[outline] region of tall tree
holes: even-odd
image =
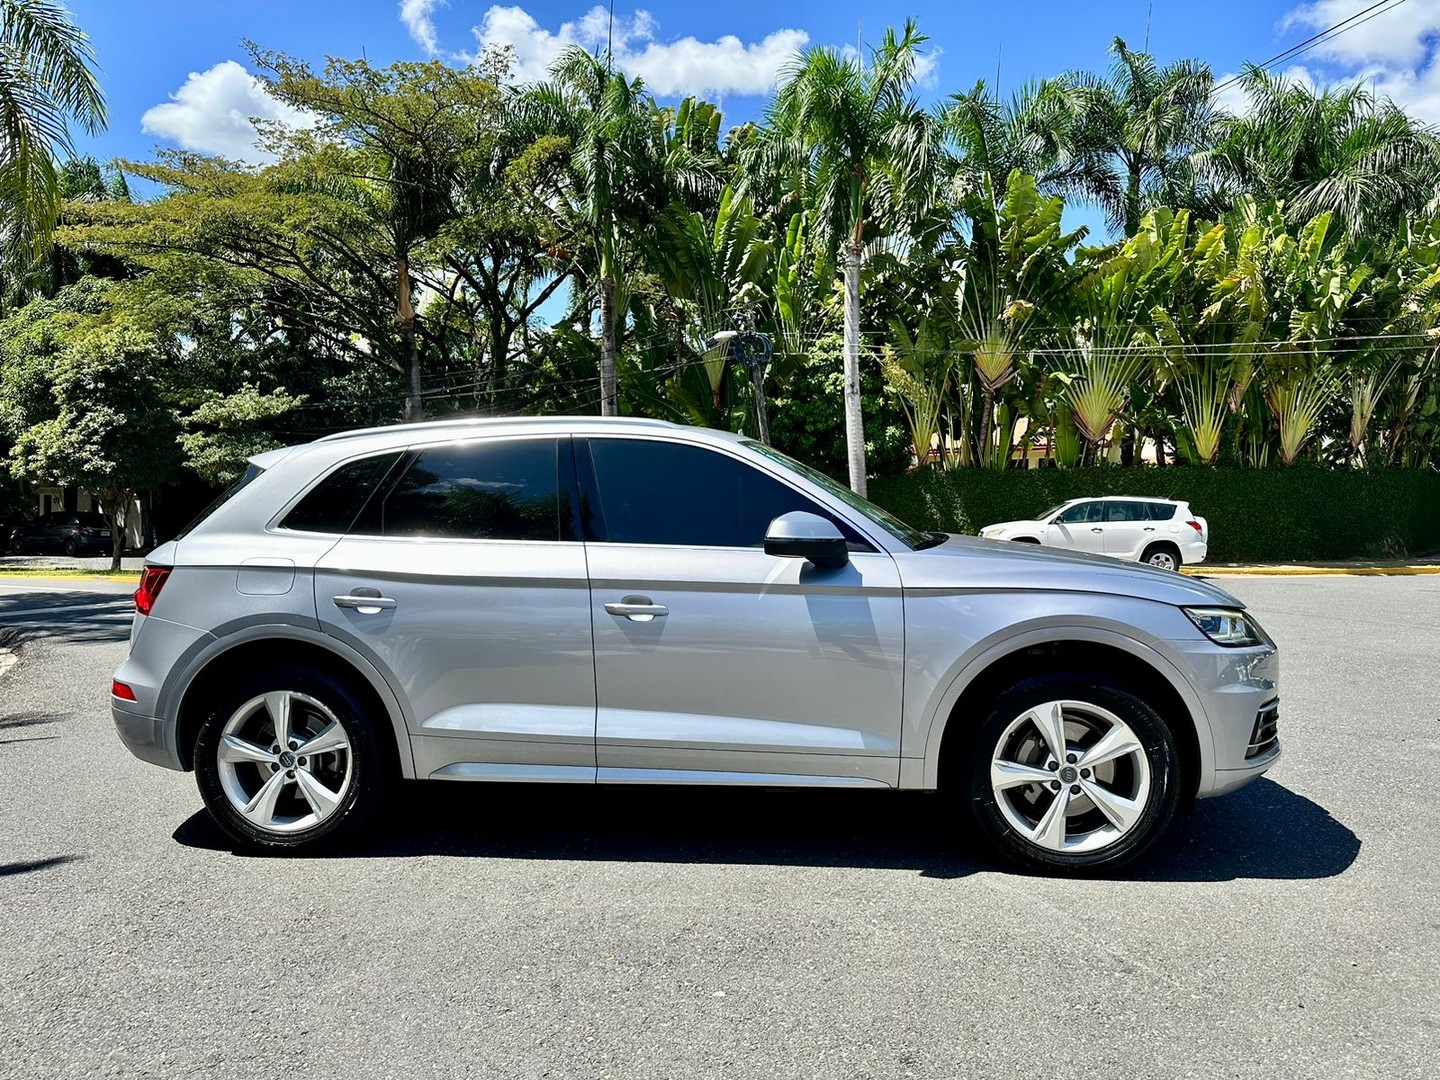
[[[1288,223],[1295,228],[1327,212],[1352,238],[1360,239],[1375,231],[1391,237],[1403,228],[1404,215],[1423,209],[1440,195],[1440,134],[1358,84],[1316,89],[1252,66],[1241,77],[1250,104],[1244,114],[1219,120],[1217,145],[1204,158],[1221,183],[1265,201],[1283,202]]]
[[[0,0],[0,260],[25,264],[42,254],[57,220],[63,196],[58,156],[74,156],[70,127],[72,122],[88,133],[98,133],[106,125],[106,108],[89,39],[74,23],[65,7],[51,0]]]
[[[839,252],[844,265],[845,409],[850,486],[861,495],[866,491],[866,467],[859,364],[861,265],[866,243],[905,218],[915,206],[925,203],[933,186],[931,167],[937,140],[931,117],[920,108],[913,94],[922,45],[927,39],[910,19],[900,34],[889,28],[867,65],[832,48],[812,48],[789,66],[769,110],[767,134],[761,145],[769,156],[791,164],[813,208],[814,220],[831,252]]]
[[[1137,232],[1144,210],[1153,204],[1188,209],[1197,201],[1197,176],[1191,156],[1205,145],[1212,125],[1213,77],[1209,66],[1187,59],[1159,66],[1150,54],[1130,50],[1123,39],[1115,37],[1110,50],[1113,60],[1110,74],[1073,73],[1068,77],[1078,97],[1079,123],[1075,133],[1077,154],[1085,160],[1081,194],[1104,210],[1111,228],[1131,237]]]
[[[568,46],[553,63],[550,82],[519,89],[512,100],[516,126],[530,145],[521,159],[547,157],[563,167],[534,171],[540,183],[534,194],[559,218],[572,243],[588,246],[598,297],[601,344],[600,389],[602,415],[618,415],[616,368],[617,338],[616,293],[623,245],[622,226],[628,221],[657,216],[667,204],[664,156],[657,132],[653,107],[643,90],[643,82],[612,70],[607,62],[577,46]]]

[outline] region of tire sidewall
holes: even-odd
[[[195,745],[194,758],[197,786],[210,814],[229,837],[242,847],[254,850],[326,850],[355,840],[379,811],[393,783],[393,762],[376,736],[376,726],[366,702],[346,682],[322,672],[296,667],[271,667],[247,676],[243,683],[221,693],[202,724]],[[281,834],[263,830],[245,819],[231,804],[221,785],[216,753],[225,724],[240,706],[260,695],[275,691],[291,691],[312,697],[330,709],[344,728],[350,741],[352,764],[349,788],[336,811],[319,824],[301,831]]]
[[[1023,868],[1053,874],[1102,874],[1140,856],[1158,840],[1175,813],[1180,793],[1180,759],[1175,739],[1166,722],[1137,693],[1118,681],[1076,674],[1040,676],[1023,681],[998,696],[977,729],[966,772],[967,803],[978,827],[1000,855]],[[1140,739],[1151,770],[1150,797],[1139,821],[1123,838],[1098,852],[1067,854],[1041,849],[1018,834],[1001,813],[990,780],[990,766],[1005,728],[1030,708],[1053,700],[1072,700],[1100,706],[1123,719]]]

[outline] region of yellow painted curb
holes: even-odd
[[[1197,576],[1336,576],[1344,575],[1359,576],[1419,576],[1440,574],[1440,566],[1422,565],[1388,567],[1368,566],[1346,567],[1305,567],[1301,566],[1253,567],[1182,567],[1182,573]]]

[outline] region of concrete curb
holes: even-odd
[[[1202,564],[1192,567],[1182,567],[1181,573],[1200,577],[1229,576],[1417,576],[1440,574],[1440,566],[1433,565],[1324,567],[1306,566],[1226,566],[1208,567]]]

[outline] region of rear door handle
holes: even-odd
[[[1097,533],[1103,532],[1103,528],[1099,527],[1092,527],[1091,531]]]
[[[1155,531],[1154,527],[1147,526],[1143,528],[1143,531]]]
[[[352,609],[362,614],[377,614],[381,611],[395,609],[397,605],[397,601],[391,598],[376,595],[372,596],[364,595],[347,594],[334,596],[333,601],[336,606],[343,609]]]
[[[668,616],[668,607],[653,603],[649,597],[634,595],[624,597],[620,602],[608,602],[603,605],[606,612],[614,616],[627,618],[634,622],[647,623],[658,617]]]

